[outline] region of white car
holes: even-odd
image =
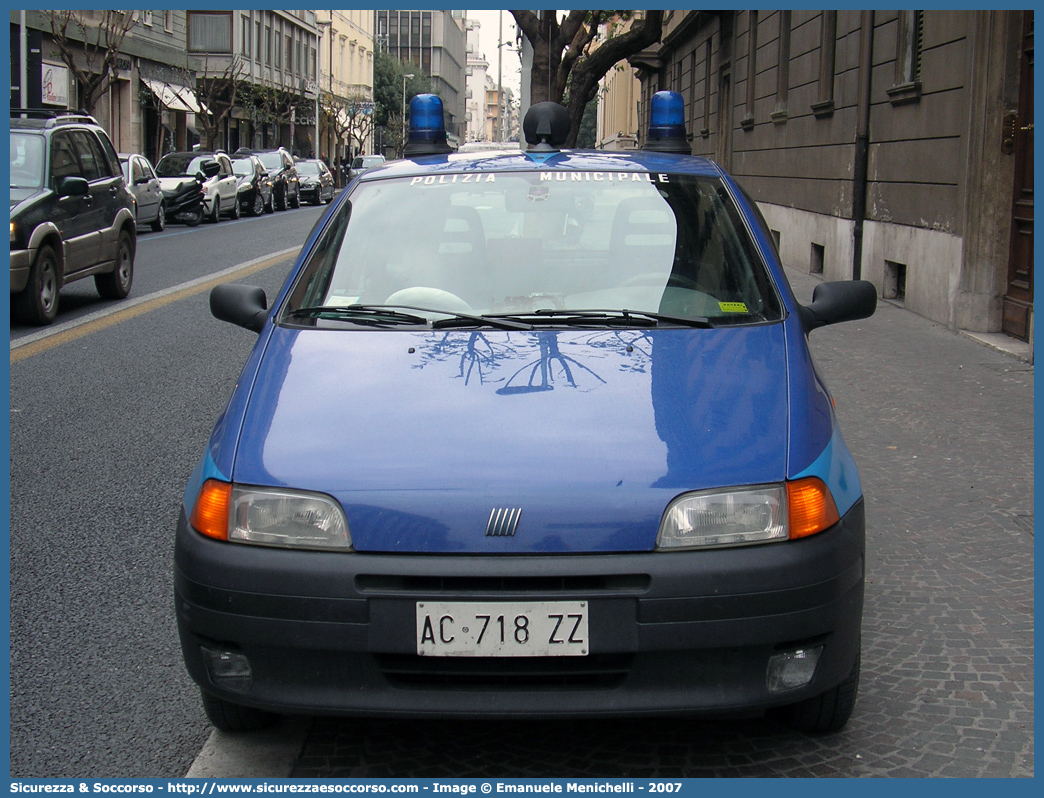
[[[233,219],[239,219],[240,207],[237,194],[238,181],[234,174],[229,156],[223,152],[182,152],[167,154],[157,164],[155,170],[165,194],[175,193],[182,182],[188,179],[194,179],[198,173],[207,174],[203,167],[208,162],[216,162],[219,168],[217,173],[206,177],[202,185],[204,193],[203,206],[204,216],[208,221],[217,222],[223,214]]]

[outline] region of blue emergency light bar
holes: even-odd
[[[643,149],[647,150],[691,155],[691,148],[686,135],[684,115],[684,102],[681,93],[669,91],[659,91],[652,96],[650,106],[650,121],[645,144]]]
[[[404,155],[408,157],[424,155],[449,153],[453,151],[448,143],[444,120],[443,104],[441,98],[433,94],[419,94],[411,98],[408,142],[404,150]]]

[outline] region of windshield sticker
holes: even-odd
[[[544,186],[533,186],[529,188],[527,196],[528,201],[533,202],[540,202],[548,200],[549,195],[549,189]]]
[[[459,183],[496,183],[495,174],[491,173],[470,173],[466,174],[438,175],[419,176],[412,178],[410,182],[411,186],[421,184],[426,186],[431,185],[443,185]]]
[[[552,181],[563,182],[633,182],[670,183],[669,176],[665,174],[657,174],[638,172],[590,172],[542,171],[539,176],[542,182]]]
[[[719,307],[723,312],[730,313],[748,313],[747,305],[741,302],[719,302]]]

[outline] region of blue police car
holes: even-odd
[[[810,359],[806,336],[818,326],[870,316],[877,305],[873,285],[858,281],[819,284],[809,306],[796,302],[757,206],[716,163],[689,155],[678,94],[655,96],[647,145],[637,153],[561,149],[569,124],[563,107],[535,104],[523,121],[527,150],[458,154],[447,147],[440,99],[428,94],[413,99],[407,157],[369,170],[348,187],[313,230],[292,273],[270,306],[261,288],[223,284],[210,295],[213,315],[257,332],[259,340],[187,486],[176,538],[176,610],[184,659],[213,725],[229,731],[258,727],[278,713],[405,716],[538,717],[781,712],[800,729],[833,732],[848,722],[858,689],[864,574],[864,507],[858,472],[838,428],[830,395]]]

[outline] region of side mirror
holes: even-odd
[[[216,318],[259,333],[263,328],[268,314],[267,298],[263,289],[259,287],[237,284],[221,284],[212,289],[209,301],[212,315]]]
[[[89,183],[85,178],[77,176],[67,176],[60,180],[58,186],[58,192],[59,196],[83,196],[89,194]]]
[[[220,173],[221,167],[217,161],[208,161],[203,163],[202,168],[203,174],[208,178],[212,177]]]
[[[821,283],[814,289],[811,305],[800,306],[799,314],[806,333],[825,325],[867,318],[875,313],[877,302],[877,289],[871,282],[862,280],[851,280]]]

